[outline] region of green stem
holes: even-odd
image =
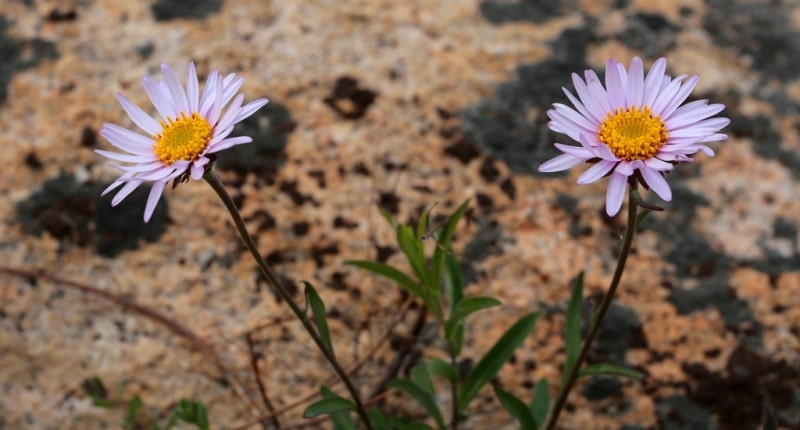
[[[292,311],[300,321],[319,349],[345,385],[356,405],[356,411],[367,428],[372,430],[371,424],[358,392],[348,376],[331,351],[328,350],[305,313],[294,300],[271,268],[262,257],[258,250],[252,237],[249,233],[235,204],[225,189],[221,181],[212,168],[207,168],[204,178],[211,186],[223,202],[232,217],[240,236],[256,262],[262,274],[282,299],[288,304]]]
[[[451,381],[451,390],[452,412],[451,430],[458,430],[459,419],[458,396],[458,383],[459,377],[455,380]],[[451,365],[456,372],[458,372],[458,366],[454,343],[452,341],[448,341],[448,348],[450,357]]]
[[[554,430],[561,412],[565,405],[569,392],[577,380],[580,368],[586,359],[598,332],[601,323],[611,303],[616,290],[619,285],[631,247],[636,227],[637,205],[633,198],[633,193],[636,193],[636,189],[631,189],[629,197],[628,220],[626,230],[616,268],[608,291],[605,296],[597,314],[596,321],[584,341],[578,357],[574,365],[569,372],[569,376],[564,386],[560,388],[559,395],[550,414],[547,424],[544,428],[548,430]]]

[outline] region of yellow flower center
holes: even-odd
[[[182,113],[175,121],[168,117],[166,122],[161,122],[162,132],[153,136],[156,142],[153,148],[154,154],[166,165],[170,165],[176,161],[181,160],[192,161],[196,159],[207,146],[213,135],[213,128],[205,119],[195,112],[190,117]]]
[[[649,159],[654,157],[667,140],[667,132],[664,123],[659,116],[653,117],[649,107],[631,107],[624,109],[618,109],[613,113],[611,113],[602,121],[598,135],[600,141],[607,145],[613,154],[622,159],[628,161]]]

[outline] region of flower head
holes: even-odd
[[[572,78],[578,97],[563,89],[575,109],[556,102],[548,113],[550,129],[567,135],[582,146],[554,144],[563,154],[542,164],[538,170],[542,172],[563,171],[586,161],[595,163],[578,178],[578,184],[591,183],[610,174],[606,200],[606,211],[610,217],[619,212],[629,182],[638,181],[666,201],[672,200],[671,189],[663,176],[679,163],[692,161],[691,156],[700,150],[711,157],[715,153],[703,143],[725,140],[728,136],[718,132],[731,121],[723,117],[710,118],[724,109],[722,104],[708,104],[708,100],[698,100],[683,104],[698,82],[699,77],[682,75],[673,79],[665,75],[666,59],[658,58],[645,78],[641,58],[635,57],[628,70],[620,63],[611,58],[606,65],[605,88],[592,70],[585,71],[585,82],[575,73]]]
[[[122,186],[112,200],[112,206],[116,206],[143,182],[153,182],[144,213],[144,221],[148,222],[167,183],[172,180],[201,179],[207,166],[215,153],[233,146],[251,142],[252,138],[247,136],[229,137],[235,125],[268,103],[268,99],[258,99],[243,106],[244,94],[236,94],[245,79],[232,73],[223,77],[216,70],[211,72],[201,96],[194,63],[188,63],[186,87],[182,85],[175,71],[166,64],[161,65],[164,81],[155,81],[145,74],[142,79],[144,88],[160,117],[154,119],[118,92],[117,97],[123,108],[131,119],[146,135],[141,134],[113,124],[104,123],[99,133],[113,145],[127,153],[96,150],[99,155],[130,165],[113,165],[124,172],[116,181],[103,191],[104,195]]]

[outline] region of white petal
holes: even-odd
[[[645,167],[638,170],[641,172],[643,178],[650,188],[661,198],[666,201],[671,201],[672,197],[671,189],[662,174],[659,172]]]
[[[139,186],[143,182],[140,180],[131,180],[126,182],[124,186],[120,189],[114,197],[111,202],[112,206],[116,206],[125,198]]]
[[[125,151],[135,154],[144,155],[152,152],[152,147],[155,142],[151,138],[143,136],[139,134],[114,124],[108,123],[104,123],[99,132],[99,134],[110,142],[114,146]]]
[[[562,154],[542,164],[538,167],[538,172],[554,172],[567,170],[585,161],[583,158],[578,157],[568,154]]]
[[[187,67],[187,96],[189,107],[189,114],[196,112],[198,112],[199,106],[199,84],[194,63],[190,62]]]
[[[166,181],[158,181],[153,184],[150,191],[146,205],[144,213],[144,222],[147,223],[150,219],[167,183]]]
[[[147,163],[156,160],[157,156],[154,154],[139,155],[123,154],[104,150],[96,149],[95,148],[94,152],[100,155],[113,160],[118,161],[133,163]]]
[[[627,81],[627,106],[642,106],[644,80],[643,71],[643,66],[641,58],[635,57],[631,62],[629,74]]]
[[[620,211],[627,187],[627,177],[619,174],[613,173],[610,178],[606,199],[606,212],[611,217],[615,216]]]
[[[141,109],[126,98],[121,93],[117,93],[118,100],[132,121],[141,129],[150,135],[154,135],[161,132],[162,128],[158,122],[148,115]]]
[[[174,70],[165,63],[160,66],[173,103],[177,111],[181,112],[188,116],[192,113],[190,110],[186,93],[180,80]]]
[[[603,177],[616,166],[616,162],[606,161],[600,161],[588,169],[582,174],[578,177],[577,183],[582,185],[594,182],[599,179]]]
[[[247,118],[269,102],[269,100],[265,98],[262,98],[249,103],[241,108],[237,116],[234,121],[235,124]]]
[[[661,88],[661,84],[663,80],[666,67],[666,59],[662,57],[657,60],[653,65],[645,78],[643,91],[642,106],[648,106],[651,108]]]
[[[167,121],[169,117],[174,120],[177,116],[173,109],[172,102],[167,97],[157,83],[152,80],[149,76],[146,75],[141,79],[145,90],[154,106],[164,121]]]

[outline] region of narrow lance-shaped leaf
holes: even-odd
[[[468,404],[485,384],[495,377],[500,368],[509,360],[515,350],[532,331],[541,313],[536,312],[525,316],[512,325],[485,355],[465,379],[458,394],[458,411],[463,412]]]
[[[530,409],[537,425],[537,429],[541,428],[544,424],[550,409],[550,393],[549,384],[545,378],[540,379],[535,388],[530,406]]]
[[[471,297],[464,299],[458,303],[453,312],[445,324],[445,338],[451,340],[456,328],[462,323],[467,316],[480,310],[486,309],[497,306],[501,304],[498,300],[490,297]]]
[[[445,265],[444,288],[447,299],[449,301],[450,315],[454,313],[457,306],[463,299],[464,293],[464,287],[458,260],[451,254],[447,254],[445,260]],[[449,340],[453,355],[460,356],[463,343],[464,331],[463,325],[457,325]]]
[[[458,377],[457,371],[455,369],[450,363],[448,363],[441,359],[433,358],[428,361],[427,364],[428,370],[431,375],[441,377],[453,382],[457,381]]]
[[[440,311],[428,292],[422,289],[419,284],[407,275],[391,266],[383,263],[361,260],[349,261],[345,263],[351,265],[364,269],[393,281],[405,289],[414,296],[420,298],[428,308],[435,311],[437,316],[441,316]]]
[[[420,388],[432,395],[435,395],[435,389],[430,375],[429,370],[426,364],[420,364],[413,367],[410,372],[410,378],[413,383]]]
[[[326,318],[325,306],[322,300],[314,288],[309,282],[303,281],[305,285],[305,294],[313,312],[314,319],[320,336],[325,346],[331,354],[334,354],[333,348],[331,340],[329,327]]]
[[[331,393],[332,396],[320,399],[307,407],[303,414],[304,418],[312,418],[321,415],[354,410],[355,408],[354,404],[348,400]]]
[[[598,375],[606,375],[627,377],[635,379],[640,379],[644,376],[641,372],[628,368],[611,364],[592,364],[584,367],[579,373],[579,377]]]
[[[398,389],[404,391],[416,400],[428,413],[436,422],[439,429],[444,429],[445,425],[443,416],[434,399],[434,395],[421,388],[409,380],[401,379],[395,379],[388,384],[388,387]]]
[[[435,249],[432,261],[433,275],[433,279],[437,286],[440,282],[441,277],[444,266],[445,257],[451,250],[452,239],[455,232],[456,225],[463,216],[468,206],[469,199],[461,204],[453,214],[448,219],[441,232],[436,238],[438,243]]]
[[[494,389],[496,395],[501,404],[519,424],[521,429],[529,429],[534,430],[538,428],[531,412],[525,403],[514,395],[495,386]]]
[[[334,426],[334,430],[357,430],[357,427],[351,415],[349,410],[346,411],[334,412],[330,414]],[[320,389],[322,398],[325,399],[336,398],[339,396],[323,385]]]
[[[583,284],[583,272],[581,272],[576,280],[568,306],[566,314],[565,331],[565,339],[566,357],[562,377],[561,390],[565,386],[566,380],[570,371],[577,361],[581,346],[580,319],[581,315]]]
[[[438,291],[433,291],[430,285],[432,285],[425,258],[424,251],[419,240],[417,240],[411,228],[404,225],[398,225],[397,230],[397,241],[399,246],[406,256],[412,268],[422,284],[424,285],[431,294],[438,294]]]

